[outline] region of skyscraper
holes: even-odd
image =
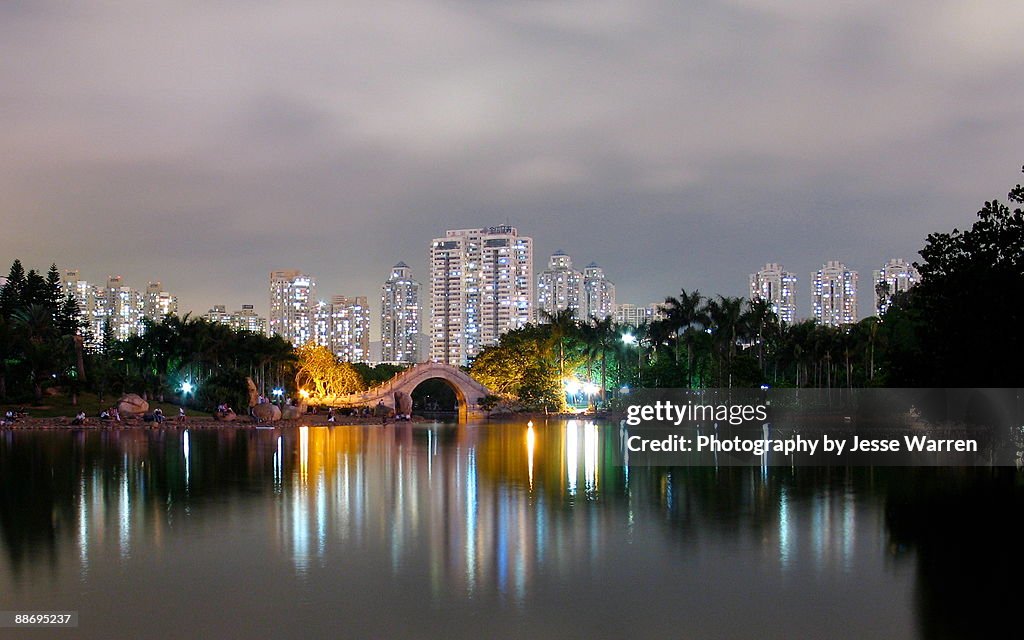
[[[109,319],[116,339],[123,340],[140,332],[143,306],[143,296],[136,290],[124,284],[121,275],[108,277],[105,299],[106,319]]]
[[[749,284],[750,300],[762,300],[769,303],[780,320],[785,323],[790,324],[794,322],[796,315],[795,294],[797,279],[796,274],[784,270],[781,264],[767,263],[762,269],[755,273],[750,275]]]
[[[178,306],[177,297],[163,290],[161,281],[148,283],[143,303],[143,317],[158,322],[166,315],[172,315],[177,313]]]
[[[537,318],[539,322],[545,322],[544,312],[552,315],[559,311],[570,310],[574,312],[576,318],[583,318],[581,311],[581,304],[583,280],[582,273],[573,269],[571,258],[560,250],[549,257],[548,267],[538,275],[536,292],[537,300]]]
[[[873,272],[874,293],[874,310],[878,316],[883,315],[891,303],[893,296],[907,291],[920,281],[920,274],[914,266],[899,258],[889,260],[881,269]]]
[[[316,282],[314,278],[295,270],[270,272],[270,305],[269,328],[272,335],[280,335],[297,347],[313,339],[314,335],[310,310],[311,304],[315,297]]]
[[[616,304],[616,309],[614,315],[614,321],[618,324],[638,327],[645,324],[649,324],[664,317],[664,313],[661,303],[652,303],[644,306],[628,303]]]
[[[332,297],[329,307],[329,338],[327,345],[340,360],[351,362],[366,362],[369,358],[369,309],[366,296],[349,297],[337,295]]]
[[[858,273],[850,270],[840,261],[828,261],[821,269],[812,274],[812,302],[814,319],[821,324],[835,326],[856,323],[858,318],[857,309],[857,291]]]
[[[533,255],[532,238],[519,235],[517,229],[506,224],[482,229],[447,230],[445,237],[433,239],[430,251],[431,324],[431,360],[456,365],[464,365],[484,347],[496,343],[501,333],[524,326],[532,319],[534,304]]]
[[[241,309],[230,313],[226,311],[226,305],[214,305],[202,318],[210,322],[226,324],[236,331],[244,330],[262,335],[266,335],[266,319],[256,313],[253,304],[244,304]]]
[[[413,279],[411,270],[404,262],[400,262],[393,267],[387,280],[382,287],[381,300],[381,360],[388,362],[418,362],[420,358],[418,343],[418,336],[421,330],[420,305],[420,283]]]
[[[616,305],[615,288],[614,283],[607,279],[602,268],[592,261],[583,271],[583,300],[581,306],[581,319],[588,319],[592,317],[600,320],[606,318],[614,313]]]

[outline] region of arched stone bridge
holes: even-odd
[[[479,408],[479,400],[493,392],[475,380],[459,368],[440,363],[428,362],[414,365],[408,369],[397,374],[387,381],[363,392],[325,399],[327,403],[336,406],[375,406],[381,399],[388,408],[395,409],[401,393],[407,395],[410,399],[415,388],[425,381],[433,379],[441,379],[453,389],[458,401],[459,420],[464,421],[470,418],[486,417],[487,412]]]

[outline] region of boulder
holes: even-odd
[[[137,394],[130,393],[121,397],[117,403],[117,408],[120,415],[125,418],[141,417],[149,411],[149,403]]]
[[[261,422],[274,422],[280,420],[282,416],[282,412],[276,405],[268,403],[258,404],[252,408],[253,415]]]
[[[411,395],[402,391],[397,391],[395,394],[395,409],[397,414],[404,415],[412,415],[413,401]]]
[[[291,405],[286,405],[281,408],[281,416],[283,420],[297,420],[304,412],[304,408],[299,406]]]
[[[251,377],[247,377],[246,379],[248,399],[248,407],[254,407],[258,405],[258,399],[259,395],[255,384]]]
[[[237,417],[234,411],[229,410],[224,412],[215,412],[214,415],[215,420],[227,422],[234,421]]]

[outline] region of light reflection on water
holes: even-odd
[[[445,638],[477,635],[482,620],[530,629],[535,637],[564,637],[586,629],[599,636],[685,630],[696,637],[755,635],[771,624],[783,635],[812,636],[827,628],[832,637],[924,635],[932,621],[919,601],[929,585],[915,584],[913,540],[896,540],[885,519],[894,492],[913,470],[750,468],[627,468],[614,464],[621,437],[618,426],[579,421],[540,421],[536,424],[319,427],[267,429],[8,433],[0,448],[6,492],[0,505],[4,551],[0,556],[0,593],[12,594],[2,608],[61,607],[91,610],[83,637],[102,637],[110,631],[103,621],[135,618],[140,628],[165,629],[181,607],[194,612],[195,621],[221,631],[330,631],[335,616],[371,635],[422,636],[433,622],[446,624]],[[303,611],[302,625],[269,615],[272,611]],[[227,585],[249,595],[223,603]],[[518,627],[500,627],[497,635],[519,636]]]

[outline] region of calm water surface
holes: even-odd
[[[617,425],[553,421],[535,424],[422,425],[59,432],[0,432],[0,610],[79,610],[78,630],[3,632],[4,637],[56,635],[63,637],[417,637],[922,638],[977,637],[1015,622],[1011,614],[1020,598],[1022,476],[1011,470],[867,468],[624,468],[613,463],[620,437]]]

